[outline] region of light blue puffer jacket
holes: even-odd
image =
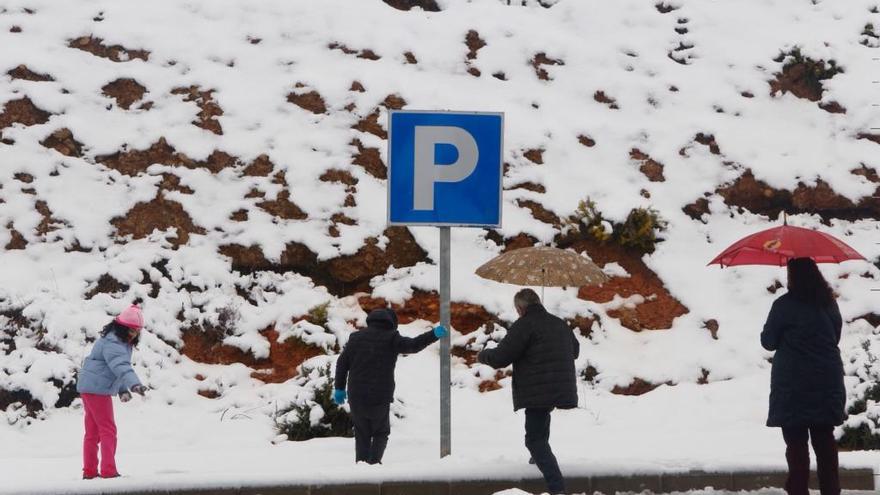
[[[140,382],[131,364],[132,346],[120,340],[115,334],[111,332],[97,340],[91,352],[84,362],[78,376],[77,385],[77,392],[101,395],[113,395],[128,391]]]

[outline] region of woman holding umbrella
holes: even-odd
[[[812,443],[816,456],[821,495],[840,495],[837,444],[833,434],[834,428],[844,422],[846,396],[843,377],[844,373],[838,345],[841,336],[842,320],[834,294],[812,258],[791,258],[787,262],[788,292],[777,299],[773,304],[761,334],[761,343],[765,349],[776,352],[772,362],[771,387],[767,427],[781,427],[785,443],[789,474],[785,488],[789,495],[807,495],[810,466],[808,439]]]

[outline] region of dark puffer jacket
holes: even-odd
[[[513,363],[513,381],[512,385],[514,409],[529,408],[555,408],[568,409],[577,407],[578,399],[574,360],[579,356],[579,345],[573,332],[564,321],[546,311],[542,305],[535,304],[528,307],[524,315],[513,324],[505,337],[496,348],[483,350],[478,357],[479,362],[497,368],[503,368]]]
[[[398,355],[416,353],[438,340],[432,329],[414,338],[402,337],[397,330],[397,316],[392,310],[379,309],[371,312],[367,318],[367,328],[353,333],[337,361],[335,381],[335,389],[345,390],[347,381],[349,401],[356,406],[377,406],[391,403],[394,397],[395,383],[394,373]]]
[[[776,351],[772,363],[770,399],[767,426],[775,427],[840,425],[846,419],[845,408],[846,397],[843,366],[838,346],[841,335],[842,319],[836,301],[827,307],[816,307],[796,299],[792,294],[784,294],[774,302],[761,335],[761,343],[766,350]]]

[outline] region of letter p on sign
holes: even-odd
[[[418,225],[496,227],[501,224],[501,185],[502,169],[503,113],[487,113],[396,111],[390,113],[389,140],[388,218],[391,225]]]

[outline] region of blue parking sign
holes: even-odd
[[[498,227],[501,223],[501,199],[503,124],[503,113],[491,113],[418,111],[394,111],[390,113],[389,138],[388,220],[391,225]]]

